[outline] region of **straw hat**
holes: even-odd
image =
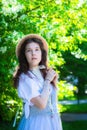
[[[44,48],[46,51],[47,53],[48,51],[47,41],[41,36],[37,34],[29,34],[27,35],[26,35],[21,39],[16,47],[16,55],[18,58],[20,50],[20,49],[25,40],[33,38],[36,38],[42,41]]]

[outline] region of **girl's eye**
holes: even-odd
[[[28,49],[27,48],[26,53],[28,52],[32,53],[30,52],[34,52],[33,51],[32,49]],[[35,48],[34,51],[38,51],[40,51],[40,49],[39,48]]]
[[[37,48],[36,47],[36,51],[39,51],[41,49]]]
[[[31,50],[26,50],[26,52],[31,52]]]
[[[38,47],[36,50],[37,51],[39,51]]]

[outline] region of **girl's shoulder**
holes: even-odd
[[[19,82],[18,87],[20,89],[26,89],[30,86],[31,86],[32,81],[31,80],[27,75],[28,74],[22,73],[21,74],[19,78]]]
[[[19,84],[20,82],[24,83],[22,82],[27,83],[28,83],[28,84],[34,81],[34,80],[33,76],[29,73],[24,74],[26,73],[21,73],[20,77],[19,78]]]
[[[21,73],[20,78],[19,76],[19,81],[24,80],[25,80],[27,76],[25,75],[27,74]]]
[[[20,77],[19,78],[21,79],[30,78],[28,73],[24,74],[26,73],[21,73]]]

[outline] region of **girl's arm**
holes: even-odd
[[[56,74],[54,70],[53,69],[49,69],[46,76],[44,83],[43,91],[42,92],[40,96],[36,97],[31,99],[31,102],[37,107],[41,109],[44,109],[46,107],[47,103],[50,93],[50,84],[54,78]]]

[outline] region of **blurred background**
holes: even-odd
[[[27,34],[36,33],[41,35],[47,40],[49,48],[49,66],[53,66],[59,75],[58,84],[57,83],[58,91],[58,108],[62,119],[63,129],[66,130],[80,130],[87,130],[87,121],[86,117],[87,109],[87,0],[30,0],[0,0],[0,58],[0,114],[0,130],[12,130],[12,129],[16,130],[17,125],[13,129],[12,125],[16,114],[19,108],[19,112],[17,118],[17,124],[20,119],[22,108],[22,104],[21,100],[17,97],[17,90],[13,88],[12,78],[15,68],[18,64],[17,59],[15,55],[15,48],[20,38]]]

